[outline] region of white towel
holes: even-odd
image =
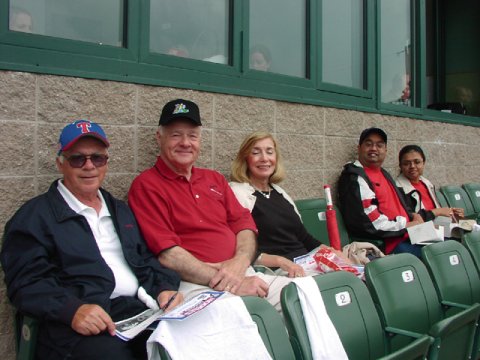
[[[314,360],[340,360],[344,359],[349,360],[336,330],[327,313],[321,294],[315,281],[312,277],[303,277],[294,279],[297,286],[298,295],[304,316],[311,347],[312,355]]]
[[[243,302],[240,297],[233,296],[215,301],[201,311],[182,321],[161,321],[147,342],[148,360],[160,360],[157,343],[163,345],[173,360],[209,359],[214,360],[234,359],[243,360],[272,360],[260,336],[256,325],[251,318]]]

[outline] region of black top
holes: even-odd
[[[291,260],[295,257],[303,255],[309,251],[320,245],[320,242],[308,233],[295,210],[293,206],[279,193],[272,188],[269,199],[256,190],[254,194],[257,198],[252,214],[258,229],[258,251],[274,255],[279,255],[287,258]]]

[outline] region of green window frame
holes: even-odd
[[[124,47],[118,47],[9,31],[8,26],[9,1],[0,1],[0,69],[53,74],[200,90],[265,98],[416,118],[480,126],[479,117],[444,113],[426,108],[426,25],[425,0],[412,1],[412,29],[414,36],[412,79],[413,85],[412,94],[415,106],[400,106],[382,103],[380,99],[379,45],[380,11],[382,0],[363,0],[364,88],[357,88],[327,83],[322,80],[322,53],[329,50],[322,48],[322,0],[306,0],[306,59],[307,77],[303,78],[262,71],[250,71],[249,66],[249,0],[229,0],[229,64],[219,64],[149,52],[150,0],[125,0]]]

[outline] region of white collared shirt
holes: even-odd
[[[101,201],[102,205],[101,209],[98,215],[95,209],[84,204],[77,199],[65,186],[60,179],[57,188],[58,190],[69,206],[74,211],[78,214],[84,216],[89,224],[96,241],[101,254],[107,264],[113,272],[115,279],[115,288],[110,297],[115,298],[119,296],[135,296],[139,285],[138,280],[127,263],[123,253],[120,241],[107,206],[101,193],[98,189],[98,196]]]

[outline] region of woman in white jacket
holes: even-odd
[[[262,265],[272,268],[279,268],[291,277],[298,276],[306,276],[303,268],[292,261],[295,257],[303,255],[322,244],[307,232],[301,220],[300,215],[293,201],[283,189],[276,184],[284,179],[284,169],[277,143],[271,134],[264,132],[255,132],[244,140],[236,157],[232,164],[230,185],[242,205],[250,210],[259,230],[258,241],[258,255],[254,265]]]
[[[425,221],[431,220],[438,216],[445,216],[449,217],[454,215],[458,218],[463,218],[464,214],[464,210],[460,208],[441,207],[435,195],[435,189],[432,183],[427,179],[423,175],[426,159],[424,152],[418,145],[408,145],[403,147],[399,153],[399,165],[401,172],[396,181],[397,185],[404,190],[407,202],[415,212],[419,213]]]

